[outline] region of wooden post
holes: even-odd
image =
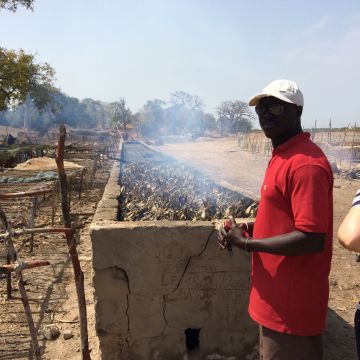
[[[53,190],[52,195],[52,207],[51,222],[52,227],[54,224],[55,218],[56,204],[57,194],[58,186],[56,185]]]
[[[315,141],[316,135],[317,123],[317,119],[315,119],[314,128],[313,129],[313,133],[312,140]]]
[[[6,225],[6,232],[4,235],[4,240],[6,255],[6,263],[9,264],[16,261],[17,260],[17,256],[16,252],[11,236],[11,223],[7,221],[5,213],[1,209],[0,214],[3,225]],[[11,299],[12,297],[12,280],[11,273],[7,273],[7,299]]]
[[[7,250],[6,250],[8,255],[7,258],[16,259],[11,262],[7,261],[8,265],[3,265],[2,268],[8,271],[7,275],[10,276],[10,282],[11,280],[11,271],[17,271],[18,281],[18,286],[21,296],[21,298],[26,316],[31,338],[34,356],[36,360],[41,360],[40,351],[37,339],[37,332],[35,328],[29,303],[28,298],[24,284],[22,276],[21,270],[27,268],[31,268],[50,264],[46,261],[31,261],[28,263],[19,263],[13,264],[17,259],[17,257],[11,234],[11,227],[10,222],[7,227],[7,232],[5,235],[5,243]],[[10,283],[10,298],[11,296],[11,281]],[[9,288],[8,290],[8,299],[9,297]]]
[[[36,196],[32,198],[31,203],[32,203],[31,214],[29,224],[30,228],[34,228],[35,223],[36,211],[37,204],[37,200]],[[31,234],[30,237],[30,253],[34,252],[33,251],[34,239],[34,234]]]
[[[80,262],[78,256],[74,235],[74,231],[70,233],[66,233],[66,239],[73,267],[74,277],[78,300],[79,313],[80,331],[81,344],[82,360],[91,360],[88,339],[86,304],[84,286],[84,275],[81,269]],[[71,220],[68,203],[67,189],[66,174],[64,168],[64,161],[63,163],[66,132],[65,126],[61,124],[56,159],[60,184],[61,204],[65,228],[71,228]]]
[[[353,137],[352,139],[351,150],[350,167],[349,171],[350,170],[351,170],[354,158],[354,144],[356,132],[356,123],[355,121],[354,128]]]
[[[91,177],[91,187],[92,187],[95,180],[96,173],[97,169],[98,161],[98,155],[96,154],[93,161],[93,165]]]
[[[81,200],[82,189],[83,185],[83,180],[85,172],[85,168],[83,168],[81,172],[80,182],[79,187],[79,200]]]
[[[68,211],[71,212],[71,203],[72,187],[72,175],[70,175],[69,178],[68,195]]]
[[[37,332],[35,328],[34,323],[32,316],[31,310],[29,304],[28,297],[25,288],[21,271],[18,274],[18,286],[25,312],[30,333],[33,350],[33,351],[35,358],[40,360],[41,358],[40,354],[40,350],[37,338]]]
[[[339,164],[341,168],[342,165],[343,156],[344,152],[344,149],[346,138],[348,128],[346,127],[344,130],[344,134],[341,147],[340,153],[340,157]]]

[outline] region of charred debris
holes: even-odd
[[[225,218],[230,215],[236,218],[256,216],[258,202],[237,192],[228,189],[216,183],[199,172],[184,164],[180,163],[169,157],[163,155],[140,143],[134,142],[125,142],[122,149],[121,160],[119,207],[118,220],[123,221],[177,220],[208,221]]]

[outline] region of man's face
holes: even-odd
[[[298,117],[297,106],[280,100],[274,97],[266,97],[259,100],[258,104],[256,105],[255,110],[259,118],[260,125],[266,137],[276,141],[286,137],[287,133],[293,133],[295,129],[299,126],[298,121]]]

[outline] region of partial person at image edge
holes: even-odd
[[[356,193],[356,194],[352,202],[352,206],[340,225],[337,234],[338,240],[341,245],[347,249],[356,252],[360,252],[360,188]],[[358,359],[360,359],[360,300],[356,306],[354,318],[354,324],[356,344]]]
[[[332,204],[333,176],[328,160],[320,148],[310,140],[310,134],[302,131],[301,116],[304,103],[303,95],[296,83],[288,80],[275,80],[265,87],[262,92],[251,99],[249,105],[254,106],[263,132],[271,141],[274,149],[265,174],[258,211],[255,223],[239,224],[234,223],[229,231],[223,229],[219,230],[218,240],[221,247],[230,249],[234,246],[252,253],[252,263],[249,314],[260,326],[260,358],[264,360],[303,359],[323,359],[322,335],[325,328],[329,291],[329,276],[332,252],[333,212]]]
[[[360,188],[356,194],[352,202],[352,205],[349,211],[346,215],[339,227],[337,235],[340,244],[344,247],[351,251],[360,252]]]

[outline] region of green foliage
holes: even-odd
[[[53,85],[54,71],[48,63],[40,64],[36,63],[33,55],[26,54],[23,50],[18,51],[5,49],[0,47],[0,111],[25,103],[28,96],[32,98],[36,107],[42,109],[50,102],[53,91]]]
[[[17,10],[18,6],[24,6],[26,9],[33,10],[33,4],[34,0],[0,0],[0,9],[5,9],[14,12]]]
[[[110,122],[110,116],[107,112],[106,104],[90,99],[85,99],[81,101],[76,98],[67,96],[59,91],[54,97],[50,107],[47,107],[43,120],[43,126],[39,122],[34,129],[42,131],[46,131],[49,127],[64,123],[74,128],[80,128],[87,129],[99,127],[103,128],[109,126]]]

